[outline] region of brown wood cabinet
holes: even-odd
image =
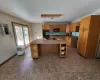
[[[50,30],[52,33],[53,29],[58,28],[60,28],[61,33],[62,32],[66,32],[66,24],[60,24],[58,25],[54,24],[56,25],[54,25],[46,24],[42,25],[42,30]]]
[[[77,45],[78,37],[71,36],[73,37],[65,37],[65,40],[68,46],[73,48],[77,48]]]
[[[47,54],[52,54],[52,53],[57,55],[58,56],[59,55],[61,57],[67,57],[68,53],[68,47],[66,46],[66,42],[63,40],[48,40],[38,39],[36,40],[32,42],[31,42],[30,46],[31,50],[31,54],[33,59],[38,58],[42,55]]]
[[[43,24],[45,25],[42,25],[42,30],[49,30],[50,28],[51,27],[47,24]]]
[[[71,28],[73,28],[71,24],[69,26],[69,32],[73,32],[73,29]]]
[[[36,44],[32,45],[30,45],[31,49],[31,52],[32,58],[38,58],[39,57],[38,52],[38,45]]]
[[[66,32],[66,26],[68,25],[58,25],[60,29],[61,32]]]
[[[79,30],[76,30],[79,28],[80,24],[80,22],[76,22],[78,23],[72,23],[69,28],[69,32],[79,32]]]
[[[100,16],[96,15],[97,16],[90,16],[85,18],[81,20],[80,27],[79,35],[80,34],[79,36],[78,45],[78,52],[85,57],[94,58],[95,58],[95,55],[97,43],[100,32]]]
[[[71,46],[71,37],[65,37],[65,40],[68,46]]]

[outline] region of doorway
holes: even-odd
[[[28,26],[16,23],[11,23],[13,24],[13,28],[15,37],[16,46],[19,47],[19,46],[26,47],[29,45],[29,31]]]

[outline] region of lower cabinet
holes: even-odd
[[[71,46],[71,37],[65,37],[65,40],[68,46]]]
[[[65,37],[65,40],[67,44],[67,46],[74,48],[77,48],[78,37]]]
[[[38,52],[38,44],[32,44],[31,47],[31,52],[32,58],[38,58],[39,57]]]
[[[32,54],[33,58],[38,58],[38,52],[33,51],[33,56]]]

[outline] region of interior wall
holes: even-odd
[[[33,40],[39,39],[43,39],[42,27],[42,23],[36,23],[32,24],[32,30]]]
[[[0,23],[8,24],[9,31],[11,32],[11,36],[9,35],[1,35],[0,33],[0,65],[2,63],[6,60],[12,56],[16,53],[16,48],[15,41],[13,33],[12,25],[11,22],[21,23],[22,24],[30,26],[29,27],[30,33],[30,39],[32,42],[32,37],[31,36],[32,36],[31,32],[32,28],[31,30],[31,24],[25,21],[19,19],[15,17],[14,17],[2,12],[0,12]]]

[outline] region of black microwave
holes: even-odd
[[[53,32],[60,32],[60,28],[55,28],[54,27]]]

